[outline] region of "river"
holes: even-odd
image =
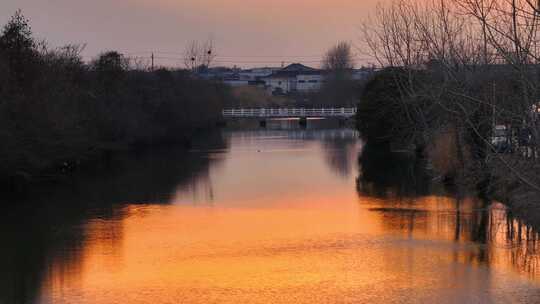
[[[297,126],[297,121],[270,121],[265,129],[254,127],[233,127],[206,136],[189,151],[162,149],[114,157],[106,163],[78,174],[69,180],[35,190],[0,216],[0,303],[330,303],[540,303],[540,281],[537,233],[512,217],[500,203],[487,204],[472,198],[455,198],[449,191],[430,184],[422,163],[409,163],[406,157],[385,155],[365,148],[355,131],[322,121],[310,121],[306,130]]]

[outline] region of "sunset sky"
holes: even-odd
[[[361,42],[360,24],[374,9],[378,0],[158,0],[1,0],[0,5],[0,23],[5,24],[16,9],[20,8],[25,16],[30,19],[35,35],[41,39],[46,39],[52,47],[72,43],[87,43],[84,55],[86,60],[104,50],[118,50],[132,56],[149,56],[150,51],[156,52],[159,64],[171,66],[180,65],[180,60],[173,60],[181,56],[186,44],[193,39],[204,40],[211,38],[215,41],[218,56],[216,65],[263,66],[279,66],[281,61],[296,61],[315,66],[319,65],[321,56],[327,48],[338,41],[345,40],[357,45]],[[366,61],[359,59],[358,66]]]

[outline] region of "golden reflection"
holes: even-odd
[[[522,267],[525,272],[538,265],[524,258],[523,248],[509,250],[505,246],[507,229],[498,229],[487,237],[491,242],[484,245],[472,242],[476,208],[474,200],[463,201],[459,216],[454,209],[456,203],[452,199],[433,196],[418,200],[413,208],[380,204],[380,200],[363,198],[359,203],[345,195],[334,198],[334,205],[310,197],[291,202],[292,208],[220,208],[169,206],[128,206],[122,223],[91,222],[89,226],[90,240],[84,250],[82,267],[73,273],[76,277],[65,278],[61,285],[53,284],[54,301],[60,303],[82,292],[80,303],[110,303],[121,301],[144,303],[151,299],[158,302],[203,303],[215,302],[226,303],[266,303],[273,302],[290,303],[291,299],[298,303],[329,302],[340,299],[346,302],[386,300],[402,297],[404,290],[415,290],[418,298],[429,299],[434,291],[453,289],[458,294],[481,291],[485,292],[505,283],[506,277],[515,278],[514,269]],[[508,227],[505,218],[500,218],[500,208],[489,211],[491,226]],[[487,266],[503,270],[504,277],[491,272]],[[456,223],[458,215],[462,220],[459,229]],[[460,242],[454,243],[457,228]]]
[[[212,202],[198,200],[184,188],[177,189],[170,205],[122,205],[118,216],[108,219],[91,219],[84,225],[85,241],[78,249],[76,266],[57,258],[52,262],[50,279],[44,284],[43,302],[58,303],[394,303],[409,302],[448,303],[473,302],[519,302],[540,300],[536,233],[509,216],[500,203],[490,207],[475,199],[456,200],[442,195],[409,196],[403,200],[396,195],[377,198],[380,189],[355,193],[355,175],[338,177],[324,158],[325,149],[335,147],[315,141],[283,139],[259,134],[256,139],[233,139],[233,147],[218,168],[209,169],[206,188],[212,188]]]

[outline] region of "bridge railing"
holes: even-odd
[[[223,110],[222,115],[227,118],[256,118],[289,117],[351,117],[355,115],[358,109],[354,108],[347,108],[343,107],[341,108],[251,108],[229,109]]]

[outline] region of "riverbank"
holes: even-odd
[[[493,198],[507,205],[515,216],[523,220],[526,224],[531,226],[538,230],[540,227],[540,198],[538,195],[538,191],[534,186],[540,184],[540,179],[538,175],[540,168],[539,164],[533,164],[518,157],[511,155],[503,155],[499,161],[495,164],[492,173],[492,179],[490,182],[490,192]],[[508,168],[520,168],[519,173],[519,178]]]
[[[509,5],[495,1],[488,10],[479,9],[475,2],[456,1],[455,5],[435,1],[416,6],[412,0],[382,4],[374,13],[374,17],[365,24],[364,39],[366,50],[383,67],[366,87],[359,106],[359,127],[367,140],[414,146],[418,153],[427,153],[433,145],[430,161],[448,168],[438,171],[446,180],[488,199],[501,200],[539,226],[540,213],[536,206],[540,204],[540,180],[538,172],[538,162],[540,158],[540,97],[538,55],[538,28],[531,18],[538,8],[513,2]]]
[[[461,97],[455,97],[456,93],[448,92],[443,78],[437,78],[440,72],[438,66],[423,69],[389,68],[378,72],[367,85],[361,95],[357,117],[357,127],[366,142],[389,150],[397,148],[407,150],[421,158],[426,158],[438,178],[445,183],[452,185],[461,193],[471,193],[488,201],[499,201],[511,207],[514,213],[536,227],[540,227],[540,179],[538,173],[537,143],[534,139],[537,117],[526,108],[521,113],[509,107],[506,99],[482,101],[483,96],[480,92],[486,89],[486,83],[473,83]],[[509,70],[488,66],[476,71],[467,71],[468,66],[463,68],[469,77],[480,77],[482,73],[493,72],[493,83],[501,81]],[[493,131],[497,128],[506,131],[502,135]],[[494,105],[489,107],[484,104],[489,101]],[[532,127],[526,126],[529,119]],[[513,92],[517,97],[519,92]]]
[[[201,129],[196,131],[187,138],[179,138],[175,140],[170,140],[166,142],[158,142],[141,144],[117,143],[107,145],[105,144],[92,150],[79,152],[71,150],[66,153],[69,157],[58,158],[55,166],[49,167],[41,167],[27,168],[27,171],[18,171],[9,176],[2,176],[0,179],[0,190],[5,196],[23,198],[29,193],[36,189],[65,183],[76,176],[82,175],[104,166],[111,166],[115,163],[117,158],[128,155],[149,154],[167,149],[178,153],[187,154],[192,145],[201,138],[213,137],[213,134],[217,132],[219,128],[214,125],[206,129]]]
[[[33,37],[28,21],[18,11],[0,33],[0,128],[0,186],[3,190],[21,192],[30,184],[44,180],[53,180],[81,166],[89,166],[119,151],[132,150],[164,145],[188,145],[201,131],[214,128],[221,117],[221,110],[229,104],[233,98],[229,88],[220,83],[194,78],[189,70],[154,69],[114,51],[105,52],[88,63],[82,57],[83,46],[71,45],[58,48],[51,48]]]

